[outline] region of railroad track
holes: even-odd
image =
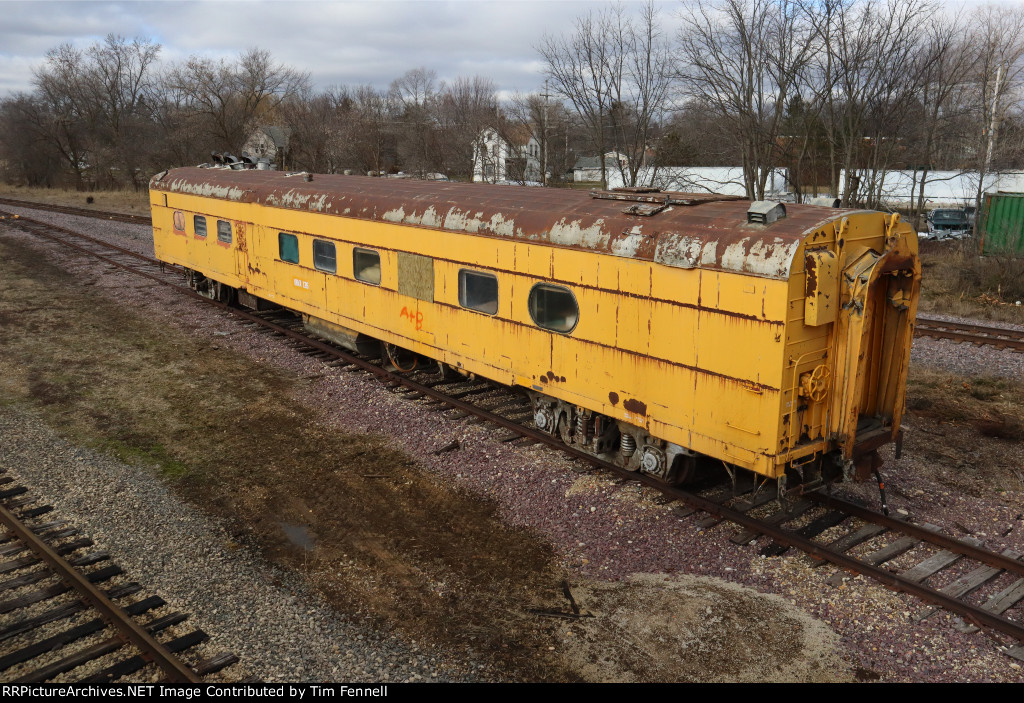
[[[971,323],[950,322],[918,315],[914,334],[918,336],[925,336],[940,339],[948,339],[959,342],[970,342],[976,345],[987,345],[1018,352],[1024,352],[1024,332],[1000,327],[989,326]]]
[[[14,485],[12,477],[0,475],[0,526],[0,615],[0,675],[9,683],[42,683],[56,679],[92,683],[132,680],[151,681],[155,678],[170,683],[197,683],[239,660],[231,653],[203,659],[193,649],[209,638],[202,630],[185,628],[186,632],[179,634],[188,615],[169,611],[167,603],[158,596],[144,597],[142,585],[125,579],[121,568],[111,562],[108,553],[92,549],[93,542],[63,521],[54,519],[51,506],[38,504],[23,486]],[[198,661],[194,666],[187,665],[179,655]]]
[[[515,391],[481,380],[445,377],[434,367],[401,373],[377,360],[357,355],[304,331],[298,318],[284,310],[254,313],[203,298],[180,282],[159,261],[89,238],[77,243],[73,231],[22,218],[0,221],[20,227],[162,283],[228,312],[255,330],[282,338],[286,343],[332,367],[375,375],[387,388],[452,419],[488,423],[497,428],[496,440],[516,444],[545,444],[627,481],[634,481],[657,490],[680,517],[692,516],[705,528],[731,522],[733,542],[743,546],[762,538],[769,542],[761,551],[767,555],[780,555],[791,549],[800,550],[818,566],[831,565],[837,569],[829,581],[836,584],[859,573],[889,588],[913,595],[925,604],[913,618],[924,619],[940,609],[959,615],[959,629],[983,628],[1007,655],[1024,661],[1024,610],[1019,606],[1024,597],[1024,565],[1018,552],[987,550],[981,541],[949,537],[936,527],[892,517],[853,502],[799,487],[781,497],[775,494],[775,484],[742,477],[698,492],[667,486],[646,474],[629,472],[566,444],[533,426],[530,400]],[[459,448],[454,445],[436,449],[439,454]]]
[[[102,211],[76,207],[34,202],[0,197],[0,205],[50,211],[99,219],[143,225],[152,225],[152,218],[147,215],[134,215],[121,213]]]

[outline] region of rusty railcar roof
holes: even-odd
[[[576,190],[314,174],[309,182],[302,175],[273,171],[197,168],[178,168],[153,176],[151,189],[269,206],[500,238],[509,238],[651,261],[675,267],[729,270],[760,277],[788,279],[793,258],[805,236],[842,215],[843,211],[810,206],[787,205],[787,217],[768,225],[747,224],[748,200],[728,200],[670,206],[648,217],[623,212],[630,202],[592,198],[589,193]]]

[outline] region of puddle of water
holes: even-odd
[[[294,524],[283,522],[278,522],[291,543],[308,551],[312,551],[315,547],[315,539],[309,532],[305,525]]]

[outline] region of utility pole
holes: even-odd
[[[992,155],[995,139],[995,134],[998,127],[997,110],[1001,78],[1002,66],[997,67],[997,72],[993,94],[990,123],[988,126],[988,134],[985,164],[985,173],[987,174],[991,166]]]
[[[542,136],[543,140],[542,149],[541,180],[543,186],[547,186],[548,143],[548,134],[547,130],[548,124],[548,102],[549,96],[548,83],[548,79],[545,79],[544,92],[544,102],[542,114]]]

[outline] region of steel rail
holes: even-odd
[[[120,221],[132,224],[151,225],[152,221],[151,217],[142,215],[136,215],[114,212],[94,210],[83,208],[36,202],[0,197],[0,205],[4,205],[56,212],[99,219]]]
[[[690,506],[770,537],[778,543],[794,548],[853,572],[862,574],[886,586],[911,594],[925,601],[962,616],[971,623],[998,631],[1024,642],[1024,625],[965,602],[958,601],[941,592],[850,556],[818,544],[809,539],[692,493],[665,484],[640,472],[631,472],[566,444],[545,432],[525,426],[462,400],[451,398],[429,386],[421,384],[400,374],[396,374],[340,349],[263,318],[200,295],[192,290],[120,263],[111,261],[115,265],[155,280],[213,305],[238,317],[255,323],[349,364],[357,366],[380,378],[416,391],[556,449],[568,455],[627,479],[641,483]],[[85,253],[109,260],[82,247]],[[56,237],[49,237],[56,241],[64,242]],[[986,561],[994,556],[986,554]]]
[[[0,505],[0,521],[41,559],[47,563],[61,580],[100,613],[101,617],[118,631],[120,639],[133,644],[140,650],[143,658],[156,664],[167,676],[172,683],[200,683],[201,679],[188,667],[173,655],[143,627],[63,558],[43,540],[36,535],[5,506]]]
[[[1004,335],[1011,338],[1024,339],[1024,330],[1020,330],[968,322],[952,321],[948,321],[937,318],[919,315],[916,320],[919,325],[924,325],[930,328],[939,328],[954,329],[994,335]]]
[[[919,321],[915,327],[915,336],[925,336],[940,339],[948,339],[959,342],[970,342],[976,344],[993,346],[1010,349],[1017,351],[1024,351],[1024,332],[1013,330],[975,325],[944,323],[932,323]]]
[[[823,494],[818,492],[804,494],[807,498],[827,507],[831,507],[861,519],[922,540],[988,565],[1024,576],[1024,562],[1010,558],[1002,554],[988,551],[954,538],[930,531],[912,523],[879,513],[833,496]]]

